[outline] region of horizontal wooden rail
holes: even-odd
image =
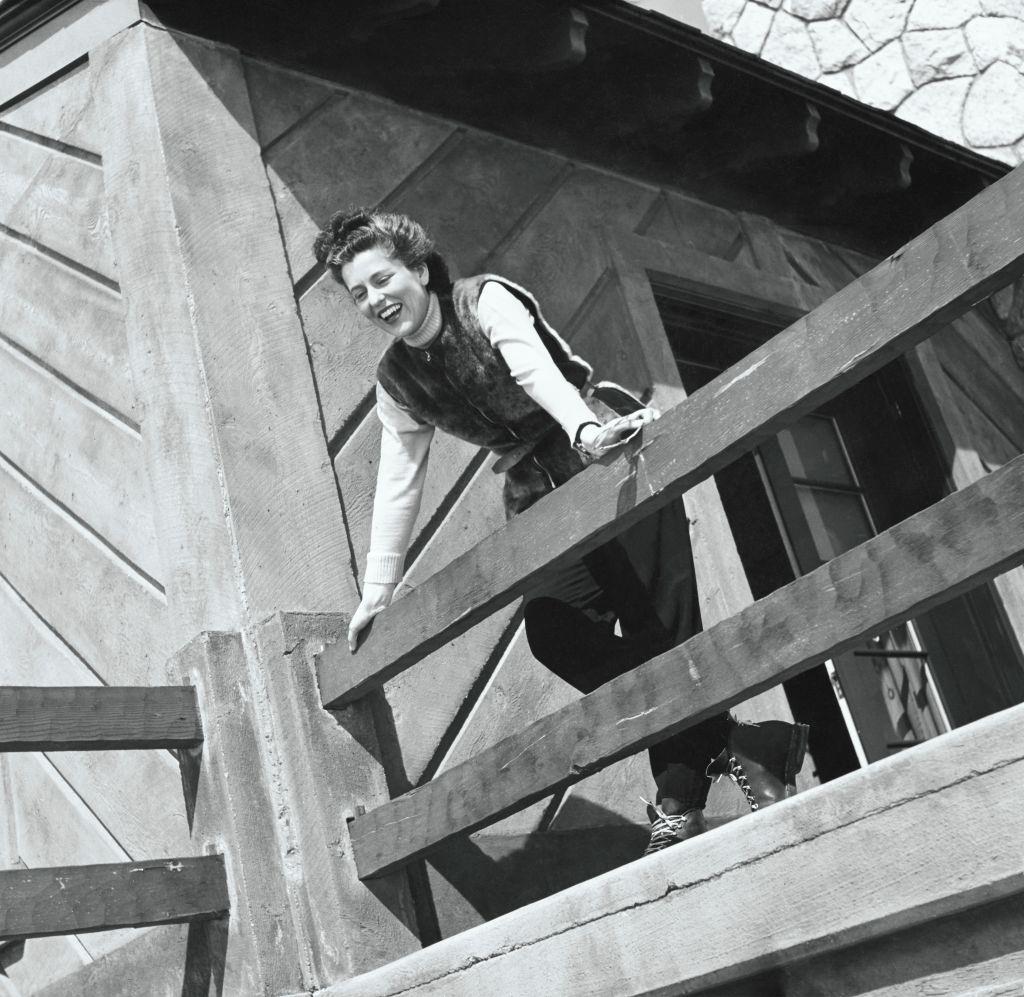
[[[591,467],[436,573],[378,617],[363,647],[353,656],[338,642],[317,659],[323,705],[334,708],[356,699],[536,586],[546,571],[603,542],[713,474],[768,437],[927,337],[931,332],[1024,271],[1024,167],[1019,167],[798,321],[646,429],[643,440],[609,463]]]
[[[738,703],[903,620],[920,613],[1024,561],[1024,455],[967,488],[948,497],[639,667],[408,793],[349,823],[354,855],[360,878],[387,873],[454,837],[485,826],[679,730]]]
[[[203,736],[195,688],[187,686],[165,687],[0,687],[0,751],[43,751],[163,748],[174,749],[195,747],[202,744]]]
[[[226,916],[230,906],[223,856],[217,855],[106,864],[0,871],[0,938],[25,938],[207,920]]]

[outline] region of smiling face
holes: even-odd
[[[426,288],[429,278],[427,267],[410,268],[381,249],[375,247],[359,253],[341,268],[342,279],[359,311],[391,337],[401,339],[417,331],[423,322],[429,308],[429,293]]]

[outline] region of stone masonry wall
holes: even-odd
[[[776,64],[834,88],[865,103],[893,112],[899,117],[946,138],[1014,166],[1024,161],[1024,0],[702,0],[709,33]]]

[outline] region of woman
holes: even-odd
[[[427,231],[404,215],[361,209],[335,215],[313,245],[316,257],[348,291],[358,310],[392,339],[378,366],[377,411],[384,430],[363,593],[347,634],[353,654],[361,631],[393,598],[418,510],[432,434],[436,427],[497,454],[496,469],[504,472],[503,496],[507,517],[517,514],[583,469],[594,457],[623,443],[660,416],[613,383],[589,384],[592,371],[547,324],[530,292],[500,277],[486,274],[453,282]],[[677,504],[643,521],[557,575],[524,611],[528,640],[537,659],[585,693],[691,635],[699,628],[687,527]],[[650,810],[652,852],[705,831],[703,811],[712,774],[729,774],[745,792],[753,810],[791,793],[806,744],[806,726],[785,724],[737,725],[724,713],[657,744],[649,753],[659,795]]]

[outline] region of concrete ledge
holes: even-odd
[[[447,997],[485,993],[632,994],[690,994],[735,981],[811,956],[841,949],[1024,892],[1024,820],[1013,788],[1024,784],[1024,706],[1008,710],[683,845],[628,865],[325,991],[338,997],[443,994]]]

